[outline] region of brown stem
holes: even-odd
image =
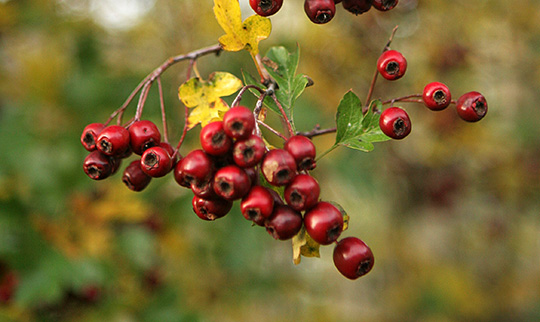
[[[297,132],[297,135],[301,135],[310,138],[320,135],[331,133],[335,133],[337,130],[337,128],[336,127],[324,129],[321,129],[319,125],[317,124],[313,130],[306,132]]]
[[[278,107],[280,111],[287,126],[288,131],[289,133],[289,137],[294,135],[294,131],[293,131],[291,123],[283,108],[283,107],[277,98],[275,94],[275,93],[272,92],[271,96]]]
[[[259,87],[255,85],[246,85],[241,89],[235,98],[231,105],[231,107],[234,107],[238,105],[241,100],[244,93],[249,89],[255,89],[259,91],[262,95],[264,92],[264,90]]]
[[[424,101],[422,100],[412,100],[412,98],[417,98],[422,97],[422,94],[411,94],[409,95],[404,96],[396,98],[395,98],[381,102],[384,105],[389,104],[395,102],[417,102],[421,103]]]
[[[257,120],[257,123],[263,126],[273,133],[281,138],[285,141],[287,140],[287,137],[286,137],[278,131],[274,129],[267,124],[259,120]]]
[[[162,120],[163,131],[164,141],[169,144],[168,132],[166,115],[165,110],[163,92],[161,81],[161,76],[157,78],[158,89],[159,91],[160,105]]]

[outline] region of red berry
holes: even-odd
[[[234,165],[230,165],[220,169],[215,173],[213,186],[216,194],[221,197],[228,200],[234,200],[242,198],[249,192],[251,185],[250,178],[244,170]]]
[[[473,91],[463,94],[458,100],[456,106],[457,111],[459,116],[464,120],[470,122],[476,122],[480,120],[487,114],[488,106],[487,102],[484,96],[478,92]]]
[[[305,0],[304,5],[304,9],[309,19],[313,22],[317,24],[324,24],[329,22],[334,17],[335,13],[335,2],[332,0]]]
[[[101,180],[106,178],[110,176],[115,168],[118,162],[113,158],[104,154],[97,150],[94,150],[88,154],[84,161],[83,166],[84,171],[91,179],[96,180]]]
[[[355,237],[348,237],[339,241],[335,247],[333,253],[333,260],[336,267],[341,274],[350,279],[354,280],[368,273],[372,268],[374,264],[374,258],[371,249],[361,240]]]
[[[84,128],[84,129],[81,136],[81,142],[83,146],[87,151],[91,152],[95,150],[96,148],[96,143],[98,139],[98,137],[101,132],[105,127],[105,125],[101,123],[92,123],[88,125]]]
[[[379,72],[385,79],[390,80],[396,80],[400,78],[405,74],[407,67],[407,62],[404,56],[399,52],[395,50],[387,50],[381,54],[377,62],[377,68]]]
[[[223,121],[223,128],[226,134],[230,137],[236,139],[245,139],[249,137],[255,127],[255,119],[253,114],[251,110],[245,107],[241,106],[237,106],[230,109],[224,114]]]
[[[243,198],[240,206],[242,215],[247,219],[253,221],[257,223],[263,223],[272,214],[274,206],[274,200],[271,194],[266,187],[259,186],[253,186],[247,195]]]
[[[151,177],[146,174],[141,168],[141,164],[140,160],[133,160],[124,171],[123,175],[122,180],[127,187],[131,190],[136,191],[141,191],[151,182]]]
[[[304,223],[307,233],[317,242],[322,245],[327,245],[335,241],[341,234],[343,230],[343,225],[344,223],[342,214],[335,206],[327,202],[319,202],[316,206],[307,212],[304,217]]]
[[[261,170],[266,180],[271,184],[275,186],[281,186],[286,185],[291,182],[294,177],[295,177],[297,168],[295,160],[291,154],[285,150],[281,149],[275,149],[269,151],[264,158],[261,165]]]
[[[289,183],[285,189],[284,197],[287,202],[287,204],[297,211],[302,211],[310,209],[318,203],[319,196],[320,192],[320,188],[318,183],[312,176],[305,174],[299,174]]]
[[[171,157],[174,155],[175,151],[175,150],[170,143],[166,142],[162,142],[158,145],[160,146],[166,150]],[[180,158],[181,160],[181,155],[178,153],[177,153],[175,158],[173,161],[173,167],[177,163]]]
[[[343,0],[342,3],[343,7],[348,11],[356,15],[358,15],[366,12],[369,11],[372,5],[370,0]]]
[[[132,149],[135,154],[140,155],[147,149],[151,147],[159,145],[161,140],[161,135],[156,125],[152,122],[148,120],[141,120],[133,123],[129,128],[130,140]]]
[[[169,173],[172,168],[172,161],[171,157],[167,151],[163,148],[159,146],[155,146],[145,150],[141,157],[141,167],[143,171],[147,174],[152,177],[160,177],[164,176]]]
[[[212,178],[214,169],[213,162],[210,156],[201,150],[193,150],[177,163],[175,167],[174,174],[175,179],[179,185],[189,188],[193,182],[207,182]]]
[[[296,162],[298,170],[313,170],[316,166],[315,158],[316,156],[316,150],[315,146],[312,141],[308,138],[301,135],[293,136],[286,141],[284,145],[284,149],[292,155]]]
[[[434,111],[442,110],[449,106],[451,102],[451,94],[449,88],[445,84],[438,82],[434,82],[427,84],[424,88],[422,98],[425,106]]]
[[[243,168],[243,169],[248,175],[250,179],[251,185],[254,186],[258,184],[259,182],[259,175],[258,168],[256,167],[253,167],[249,168]]]
[[[379,125],[383,133],[390,137],[394,139],[402,139],[406,137],[411,131],[411,122],[409,117],[407,113],[402,109],[398,107],[390,107],[382,112],[379,121]]]
[[[252,167],[256,165],[261,161],[264,156],[266,151],[266,147],[263,140],[259,136],[255,135],[250,135],[247,139],[238,141],[234,144],[233,151],[233,157],[235,164],[243,168],[247,168]]]
[[[258,15],[263,16],[269,16],[274,14],[279,11],[282,5],[283,1],[284,0],[250,0],[250,5],[252,8]]]
[[[273,236],[273,238],[280,240],[286,240],[291,238],[297,234],[300,230],[302,226],[302,217],[301,213],[296,211],[290,207],[285,205],[276,205],[271,216],[267,220],[265,223],[265,226],[268,233]]]
[[[195,195],[201,198],[207,199],[211,199],[219,196],[215,193],[213,186],[213,180],[209,180],[205,181],[201,181],[195,180],[191,183],[191,189],[194,194]]]
[[[198,217],[204,220],[212,221],[216,219],[220,218],[224,216],[229,212],[233,205],[232,201],[228,201],[224,199],[218,198],[209,199],[205,199],[195,196],[194,196],[192,200],[192,204],[194,212],[196,213]]]
[[[0,303],[7,303],[12,299],[15,292],[19,283],[18,274],[14,271],[8,271],[2,275],[4,276],[0,276]]]
[[[97,145],[96,146],[98,150],[107,155],[114,156],[119,156],[125,153],[130,147],[130,136],[128,130],[121,126],[116,125],[112,125],[104,128],[101,132],[98,137]]]
[[[378,10],[383,11],[387,11],[392,9],[398,4],[398,0],[371,0],[372,4],[373,7]]]
[[[216,121],[206,125],[200,132],[200,140],[202,148],[208,154],[217,156],[225,154],[229,151],[232,145],[232,141],[230,137],[227,136],[223,128],[223,121]]]

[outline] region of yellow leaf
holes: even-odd
[[[320,257],[320,253],[319,251],[320,245],[309,236],[306,232],[303,226],[301,230],[297,235],[293,237],[292,241],[293,253],[293,261],[296,266],[301,262],[301,256],[308,257]]]
[[[222,120],[224,113],[230,108],[225,101],[221,99],[219,99],[211,103],[207,103],[197,106],[190,114],[188,118],[188,130],[200,123],[202,127],[206,126],[209,123],[216,121]]]
[[[261,40],[268,38],[271,32],[271,23],[269,19],[258,15],[254,15],[248,18],[242,23],[240,7],[238,0],[214,0],[214,12],[218,22],[226,34],[220,37],[219,41],[223,48],[228,51],[238,51],[244,49],[248,50],[253,57],[259,53],[258,44]]]

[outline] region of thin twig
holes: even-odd
[[[335,133],[337,130],[337,128],[336,127],[324,129],[321,129],[319,125],[316,125],[314,129],[310,131],[306,132],[298,132],[295,134],[305,136],[309,138],[313,138],[313,137],[325,134],[331,133]]]
[[[250,89],[254,89],[258,90],[262,95],[264,92],[264,90],[259,87],[255,85],[246,85],[241,89],[235,98],[231,105],[231,107],[234,107],[238,105],[242,98],[242,97],[247,90]]]
[[[287,137],[286,137],[278,131],[274,129],[267,124],[262,121],[258,120],[257,119],[257,123],[263,126],[273,133],[274,134],[281,138],[285,141],[287,140]]]
[[[162,119],[163,131],[164,141],[169,144],[168,132],[166,116],[165,109],[164,101],[163,92],[161,81],[161,77],[157,77],[158,91],[159,89],[160,106]]]
[[[283,108],[283,107],[277,98],[274,92],[271,96],[272,97],[279,109],[282,115],[284,120],[286,123],[289,134],[289,136],[293,136],[294,135],[294,131],[293,130],[289,119]]]

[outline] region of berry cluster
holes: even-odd
[[[392,9],[398,4],[398,0],[304,0],[304,9],[307,16],[313,23],[320,24],[328,23],[334,17],[336,9],[336,4],[342,3],[344,9],[351,13],[358,15],[369,11],[372,7],[380,11],[387,11]],[[265,16],[269,16],[278,12],[282,6],[284,0],[250,0],[250,4],[252,8],[258,15]]]
[[[456,102],[452,100],[451,92],[445,84],[438,82],[431,82],[425,86],[422,94],[416,94],[394,99],[389,102],[393,105],[394,102],[415,102],[422,103],[429,109],[433,111],[440,111],[445,109],[452,103],[456,105],[456,110],[459,116],[464,120],[468,122],[476,122],[482,119],[486,115],[488,107],[485,97],[481,94],[474,91],[463,94]],[[382,131],[388,136],[394,139],[404,139],[411,131],[411,121],[404,108],[392,106],[383,111],[380,116],[379,125]],[[387,49],[382,53],[377,62],[377,72],[384,78],[391,81],[399,79],[405,74],[407,67],[407,60],[399,51]]]

